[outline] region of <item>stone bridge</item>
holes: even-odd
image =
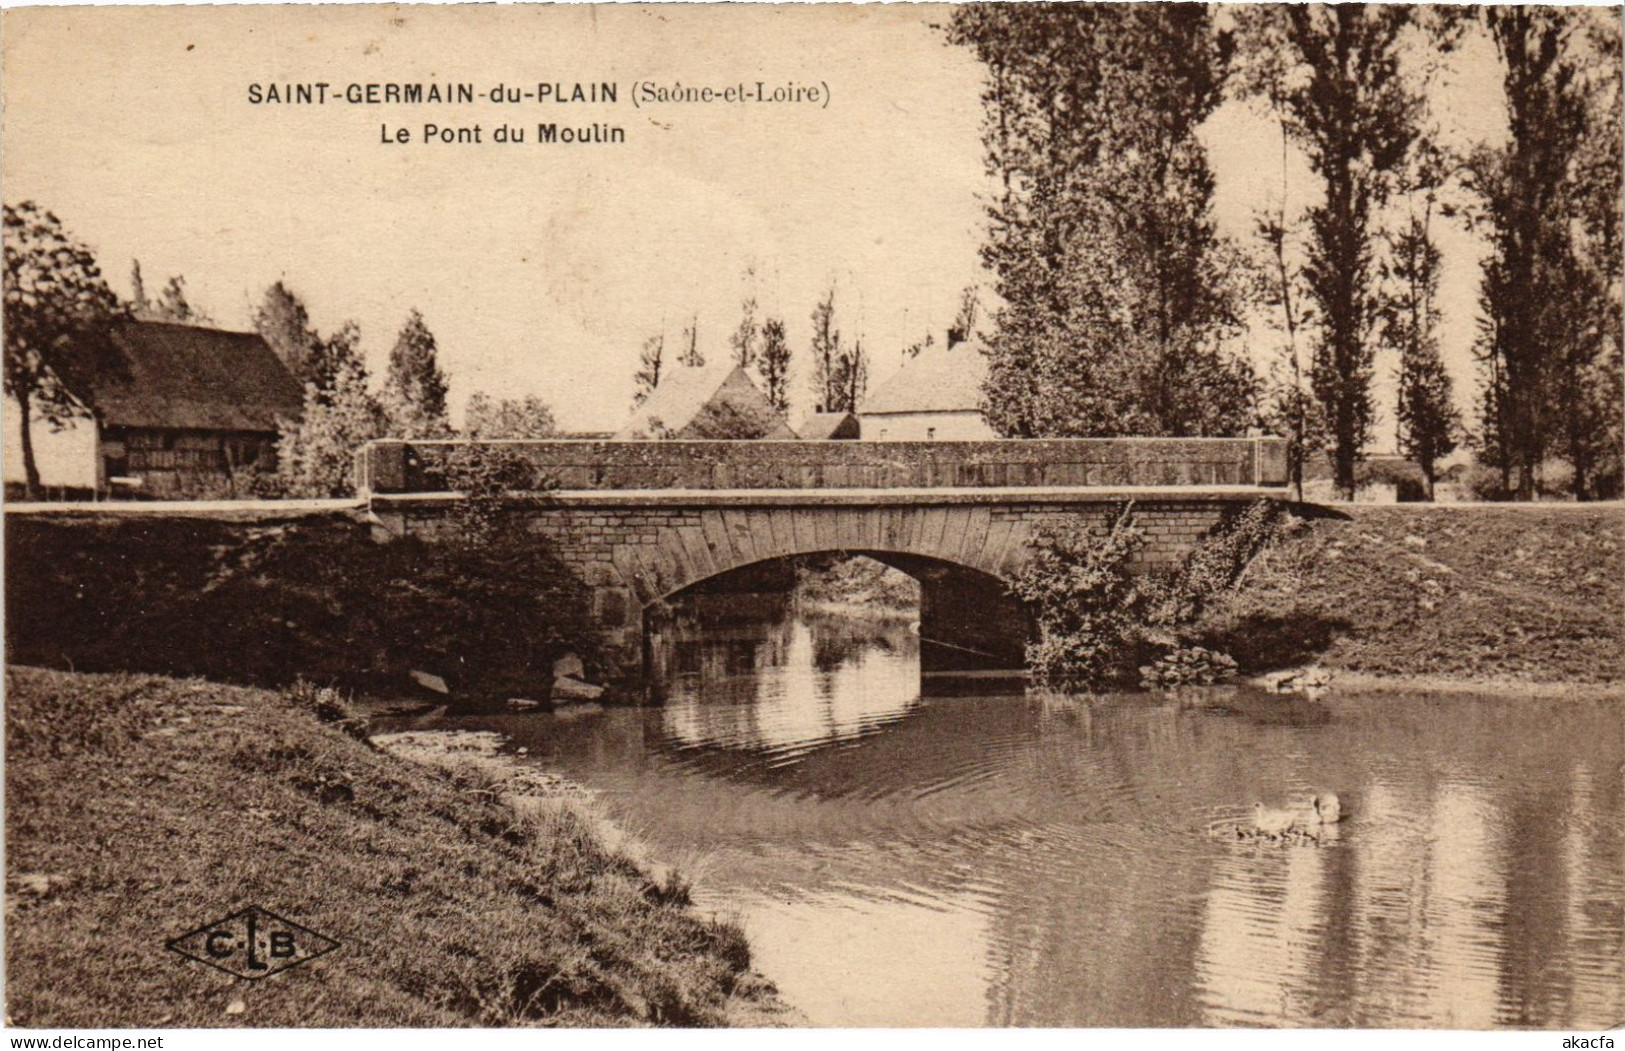
[[[792,557],[834,552],[863,554],[901,569],[921,582],[921,631],[928,665],[952,666],[957,652],[1005,667],[1018,667],[1027,623],[1005,586],[1027,557],[1029,539],[1044,522],[1080,512],[1104,521],[1110,507],[1132,499],[1148,538],[1138,557],[1146,568],[1176,562],[1237,503],[1286,496],[1285,442],[1274,438],[1239,439],[1085,439],[958,442],[772,441],[518,441],[485,443],[526,459],[550,490],[516,497],[511,511],[581,574],[593,592],[593,611],[626,674],[642,673],[647,614],[690,588],[721,589]],[[439,480],[433,464],[456,443],[379,441],[359,453],[358,482],[379,537],[414,535],[445,540],[453,526],[449,511],[460,498]]]

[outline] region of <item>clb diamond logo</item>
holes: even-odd
[[[338,948],[340,943],[255,905],[166,942],[166,948],[237,977],[253,980],[264,978],[299,965]]]

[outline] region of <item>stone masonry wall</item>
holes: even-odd
[[[998,580],[1009,580],[1027,557],[1027,541],[1037,527],[1075,513],[1092,516],[1103,534],[1120,504],[1101,501],[1055,502],[1032,501],[995,505],[931,503],[844,505],[694,507],[672,506],[607,506],[588,502],[544,503],[515,507],[527,530],[551,545],[593,590],[593,610],[607,638],[629,671],[641,665],[644,608],[706,578],[764,560],[825,551],[869,551],[907,554],[971,568]],[[1138,500],[1137,522],[1147,535],[1137,560],[1144,569],[1172,565],[1220,521],[1229,500]],[[442,505],[422,505],[378,515],[385,532],[449,539],[451,525]]]

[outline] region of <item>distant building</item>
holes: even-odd
[[[802,440],[850,440],[860,438],[860,425],[858,420],[853,414],[844,412],[812,413],[795,429]]]
[[[793,439],[797,435],[741,367],[730,364],[695,368],[676,366],[663,371],[660,384],[613,436],[617,439],[729,439],[742,438]]]
[[[302,388],[259,335],[146,320],[121,324],[113,333],[123,366],[95,380],[89,389],[71,391],[86,409],[60,431],[36,418],[31,429],[43,486],[80,495],[105,494],[174,498],[227,495],[246,474],[274,469],[279,418],[297,419],[302,410]],[[8,484],[24,482],[19,421],[7,424],[3,478]],[[18,420],[14,405],[8,419]]]
[[[924,348],[860,405],[858,415],[863,440],[921,441],[926,440],[984,440],[998,437],[982,412],[982,386],[988,372],[984,348],[976,340],[950,341]]]

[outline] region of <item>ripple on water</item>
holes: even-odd
[[[723,671],[680,675],[664,708],[616,711],[568,725],[542,717],[459,721],[467,729],[500,729],[540,764],[597,789],[661,855],[701,858],[697,901],[744,922],[757,963],[815,1023],[834,1025],[1295,1025],[1596,1028],[1625,1017],[1625,780],[1625,719],[1617,703],[1335,693],[1316,706],[1235,689],[1168,695],[920,697],[916,653],[897,643],[836,653],[795,627],[772,627],[763,666],[743,671],[736,651]],[[1347,818],[1326,841],[1289,844],[1216,838],[1209,826],[1244,820],[1254,800],[1280,807],[1324,788],[1340,793]]]

